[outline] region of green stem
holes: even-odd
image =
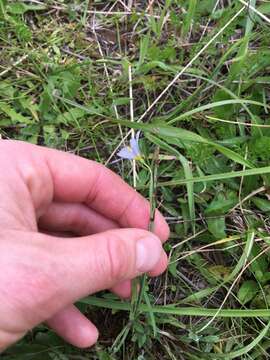
[[[168,306],[162,306],[156,305],[151,307],[151,312],[158,314],[162,314],[184,316],[196,316],[213,317],[218,311],[218,309],[213,309],[186,307],[178,307],[170,305]],[[218,312],[217,318],[247,318],[266,317],[270,317],[270,309],[241,310],[239,309],[225,309]],[[108,300],[100,298],[94,297],[89,297],[79,301],[81,302],[90,305],[103,308],[122,311],[130,311],[131,307],[131,304],[127,302]],[[142,312],[147,313],[150,311],[148,306],[145,304],[139,304],[139,311]]]
[[[148,229],[150,232],[154,232],[155,210],[156,206],[155,195],[155,185],[157,182],[157,171],[158,165],[157,167],[158,160],[159,148],[157,147],[153,157],[153,172],[151,167],[143,160],[141,160],[141,164],[149,171],[150,176],[149,195],[150,209],[150,213]],[[145,291],[146,282],[147,278],[146,273],[139,278],[134,281],[133,280],[131,305],[130,320],[133,321],[138,317],[140,311],[139,310],[141,304],[144,296],[146,296]],[[139,286],[139,293],[138,290],[138,284]]]

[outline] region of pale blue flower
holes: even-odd
[[[142,158],[139,147],[139,140],[140,132],[137,132],[135,138],[133,136],[130,141],[130,146],[127,146],[123,148],[119,151],[117,155],[122,158],[124,159],[135,160],[141,160]]]

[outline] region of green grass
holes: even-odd
[[[99,326],[101,337],[94,349],[78,350],[65,343],[42,324],[2,355],[3,359],[97,359],[101,360],[134,359],[267,359],[270,346],[269,316],[270,312],[269,232],[270,134],[269,112],[270,56],[269,43],[270,1],[215,0],[97,1],[84,0],[12,1],[0,0],[0,130],[2,138],[18,139],[67,151],[104,163],[147,197],[151,181],[148,170],[138,162],[135,169],[129,161],[117,161],[116,151],[136,128],[142,131],[140,146],[146,163],[151,164],[157,145],[160,149],[156,181],[157,194],[156,203],[170,223],[171,237],[165,247],[171,259],[167,273],[156,279],[147,279],[143,297],[136,309],[136,317],[130,317],[131,305],[106,292],[83,300],[77,305]],[[126,7],[132,3],[130,11]]]

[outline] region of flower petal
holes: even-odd
[[[133,138],[130,141],[130,146],[132,150],[132,151],[134,154],[134,156],[138,156],[140,155],[140,151],[137,139]]]
[[[122,158],[132,160],[136,156],[133,152],[132,149],[128,147],[125,147],[121,149],[117,154],[117,156],[121,157]]]
[[[141,131],[137,131],[135,137],[135,138],[138,144],[139,138]]]

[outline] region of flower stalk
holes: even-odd
[[[156,190],[159,155],[159,147],[156,148],[153,156],[151,166],[144,159],[140,151],[139,144],[139,140],[140,132],[136,132],[135,136],[133,135],[128,146],[126,146],[119,151],[117,155],[122,158],[137,162],[145,169],[149,172],[150,179],[149,188],[149,201],[150,205],[148,231],[154,232],[154,228],[156,204]],[[147,275],[145,274],[132,281],[132,291],[130,308],[129,321],[117,338],[113,346],[116,352],[122,346],[131,329],[136,334],[136,324],[141,312],[141,307],[143,300],[149,311],[154,337],[156,336],[157,331],[154,314],[153,313],[146,286]]]

